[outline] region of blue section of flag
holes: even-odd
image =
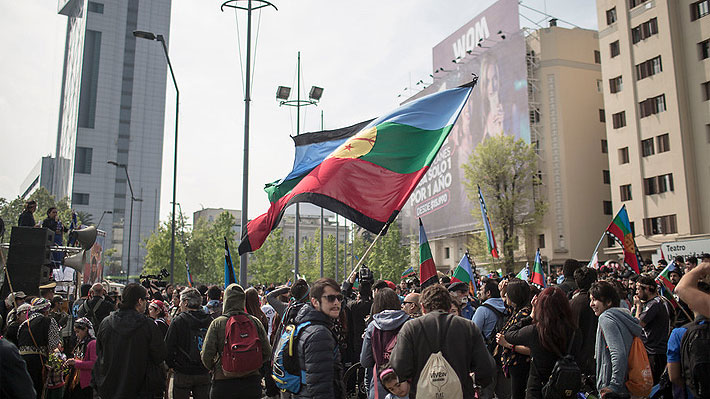
[[[224,238],[225,246],[225,262],[224,287],[225,289],[231,284],[237,283],[229,249],[226,237]]]
[[[471,87],[463,87],[446,90],[426,96],[401,106],[385,115],[372,121],[367,127],[376,126],[386,122],[402,124],[425,130],[437,130],[449,125],[453,125],[467,100],[471,91]]]
[[[344,138],[322,142],[303,145],[295,147],[295,156],[293,169],[281,182],[299,177],[308,173],[321,163],[329,155],[349,138],[346,137]]]
[[[421,247],[423,244],[428,243],[428,240],[423,226],[420,218],[419,239],[419,246]]]

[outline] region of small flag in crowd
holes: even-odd
[[[606,230],[622,247],[624,256],[624,261],[636,274],[640,273],[640,267],[643,263],[631,229],[627,211],[624,204]]]
[[[656,278],[656,281],[660,288],[659,293],[671,302],[672,305],[676,308],[680,307],[672,293],[674,292],[675,286],[670,280],[670,273],[676,270],[677,268],[675,261],[671,261],[659,274]]]
[[[416,273],[412,266],[410,266],[410,267],[403,272],[402,272],[401,276],[404,278],[417,275],[416,274]]]
[[[592,258],[588,264],[587,267],[593,268],[598,270],[599,268],[598,253],[599,252],[595,251]]]
[[[546,287],[546,280],[541,261],[540,250],[538,249],[536,254],[534,263],[532,271],[530,274],[530,282],[544,288]]]
[[[487,244],[488,250],[493,258],[498,259],[499,255],[498,253],[495,239],[487,213],[487,209],[485,203],[480,187],[478,185],[478,190],[479,200],[483,223],[486,234],[487,240]]]
[[[526,262],[526,264],[516,276],[516,278],[518,278],[525,281],[529,281],[529,263]]]
[[[224,281],[224,285],[225,289],[231,284],[237,283],[229,249],[226,236],[224,239],[225,245],[225,260]]]
[[[193,287],[193,282],[188,262],[186,258],[185,262],[187,278],[188,285],[189,287]]]
[[[452,283],[457,282],[462,282],[468,284],[471,295],[476,296],[476,288],[475,279],[469,258],[468,252],[463,255],[453,274],[451,280]]]
[[[420,232],[419,233],[419,244],[420,266],[419,276],[420,274],[421,288],[423,289],[429,285],[437,282],[437,272],[428,241],[421,219],[419,219]]]

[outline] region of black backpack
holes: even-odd
[[[682,371],[686,386],[692,393],[695,398],[706,398],[710,397],[710,320],[700,317],[694,321],[683,326],[688,329],[682,338],[680,351]]]
[[[485,342],[488,349],[491,354],[493,354],[497,344],[496,335],[501,332],[508,320],[509,316],[508,314],[501,312],[493,306],[489,304],[484,303],[482,306],[494,312],[497,318],[494,328],[488,337],[484,337]]]
[[[559,358],[556,362],[547,383],[542,387],[543,399],[574,399],[582,387],[582,373],[574,358],[570,353],[575,336],[574,332],[568,346],[566,354],[563,356],[558,353]]]
[[[201,364],[201,353],[207,330],[205,327],[200,327],[199,320],[188,312],[184,312],[185,316],[182,317],[188,317],[192,319],[192,326],[190,330],[191,338],[190,348],[186,350],[178,346],[178,350],[187,357],[191,364]]]

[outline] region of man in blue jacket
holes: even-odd
[[[484,339],[488,345],[490,350],[496,334],[496,324],[506,316],[507,312],[504,301],[500,296],[500,292],[498,286],[498,281],[493,279],[486,279],[483,283],[479,295],[480,299],[483,304],[477,308],[473,316],[473,321],[483,334]],[[481,389],[481,399],[491,398],[495,395],[500,399],[508,399],[511,395],[511,386],[510,379],[505,377],[501,367],[497,367],[497,373],[492,382]]]

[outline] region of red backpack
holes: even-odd
[[[262,351],[261,344],[255,324],[246,314],[240,314],[229,317],[225,330],[225,338],[221,361],[225,376],[230,377],[240,377],[251,373],[261,368],[262,364]]]
[[[399,331],[399,327],[395,330],[381,330],[375,327],[372,332],[371,343],[376,370],[385,363],[389,362],[392,351],[397,341],[397,335]]]

